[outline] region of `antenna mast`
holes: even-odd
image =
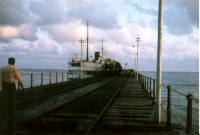
[[[87,37],[86,41],[87,43],[87,61],[89,61],[88,52],[88,41],[89,39],[88,34],[88,30],[89,24],[87,20]]]
[[[104,60],[104,53],[103,46],[103,42],[106,41],[102,38],[101,42],[102,40],[102,63]]]
[[[137,70],[136,68],[137,72],[137,81],[138,79],[138,59],[139,47],[139,43],[141,40],[142,39],[138,36],[136,39],[137,43]]]

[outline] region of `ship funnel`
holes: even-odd
[[[95,60],[101,59],[100,58],[100,52],[95,52]]]

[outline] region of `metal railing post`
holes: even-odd
[[[140,79],[141,77],[139,73],[138,78],[139,78],[138,81],[140,84]]]
[[[149,92],[149,78],[147,76],[147,88],[146,86],[147,91],[146,91],[148,96]]]
[[[31,72],[31,89],[33,86],[33,74]]]
[[[168,91],[168,95],[167,100],[168,98],[167,103],[167,125],[166,126],[167,130],[170,130],[171,128],[171,86],[169,86],[171,85],[167,86]]]
[[[144,92],[146,92],[146,76],[144,76]]]
[[[50,85],[51,83],[51,73],[49,74],[50,76]]]
[[[153,106],[155,103],[155,82],[156,84],[155,79],[153,79],[153,98],[152,102]]]
[[[141,85],[143,89],[143,74],[141,77]]]
[[[62,71],[62,84],[64,80],[64,76]]]
[[[142,80],[141,81],[143,90],[144,88],[144,76],[142,74]]]
[[[152,79],[150,77],[150,87],[149,90],[150,88],[149,94],[151,100],[152,98]]]
[[[67,71],[67,81],[70,81],[68,79],[69,71]]]
[[[148,77],[146,77],[146,85],[145,90],[146,88],[146,93],[148,96]]]
[[[58,81],[58,76],[56,71],[56,85]]]
[[[186,129],[186,133],[190,134],[191,132],[192,134],[192,101],[193,95],[192,94],[188,94],[186,97],[188,101],[187,108],[187,118]]]
[[[43,73],[41,73],[41,86],[43,86]]]
[[[141,75],[141,85],[143,88],[143,75]]]
[[[140,82],[140,74],[138,74],[138,82]]]

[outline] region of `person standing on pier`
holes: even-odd
[[[2,129],[3,134],[7,134],[9,130],[9,132],[13,132],[15,128],[16,122],[15,123],[16,118],[15,117],[16,104],[15,97],[16,87],[15,83],[17,79],[18,81],[18,83],[21,88],[24,89],[24,86],[22,78],[18,69],[14,66],[15,64],[15,58],[12,57],[8,59],[8,66],[2,68],[1,72],[2,78],[2,96],[1,101],[2,99],[1,111],[1,123]]]

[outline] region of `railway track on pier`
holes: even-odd
[[[16,114],[17,118],[16,120],[18,124],[20,124],[28,120],[36,117],[42,114],[47,111],[51,110],[76,98],[97,88],[98,88],[116,78],[105,78],[99,77],[101,78],[93,78],[76,81],[71,82],[67,82],[59,84],[52,85],[41,87],[37,87],[35,88],[22,91],[18,91],[17,96],[17,110]]]
[[[75,81],[70,81],[68,82],[55,84],[38,87],[29,88],[25,90],[21,90],[17,91],[17,103],[19,108],[21,108],[27,105],[34,104],[35,104],[36,101],[37,103],[41,101],[42,102],[48,98],[67,92],[68,92],[77,88],[86,86],[86,85],[100,81],[106,78],[100,77],[96,78],[94,77],[93,79],[89,78],[81,80]]]
[[[63,105],[62,105],[43,114],[42,115],[27,121],[20,125],[17,129],[19,134],[89,134],[95,127],[97,123],[98,125],[99,120],[103,117],[107,109],[112,103],[112,102],[117,94],[121,89],[125,83],[127,79],[125,78],[120,77],[88,93],[84,95],[77,97]]]

